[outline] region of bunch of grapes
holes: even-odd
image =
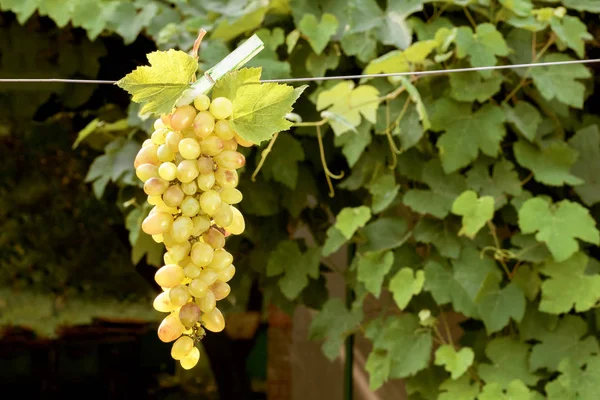
[[[245,165],[245,157],[237,151],[238,145],[246,147],[253,145],[242,138],[231,128],[228,120],[232,113],[232,101],[221,96],[211,101],[207,95],[199,95],[191,105],[181,106],[168,115],[164,115],[154,123],[155,132],[145,141],[135,160],[136,174],[143,183],[150,204],[154,206],[142,224],[142,230],[153,237],[156,242],[164,243],[167,251],[164,256],[165,265],[156,271],[155,280],[164,290],[156,298],[153,305],[157,311],[169,313],[158,328],[158,336],[164,343],[173,342],[171,354],[187,370],[197,365],[200,354],[196,345],[206,331],[219,332],[225,328],[224,316],[216,306],[216,302],[225,298],[231,292],[228,283],[235,274],[232,255],[224,249],[226,235],[243,233],[245,226],[244,217],[235,206],[242,200],[242,194],[238,189],[238,169]]]

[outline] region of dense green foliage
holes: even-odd
[[[373,390],[389,379],[405,378],[411,399],[593,399],[600,388],[600,360],[596,322],[600,285],[598,253],[600,234],[596,226],[600,196],[596,171],[600,149],[600,120],[590,112],[594,86],[592,70],[582,65],[557,66],[447,74],[410,79],[379,79],[311,84],[294,109],[306,121],[278,135],[254,183],[250,178],[265,145],[250,151],[240,187],[245,196],[240,208],[248,216],[247,233],[227,244],[238,260],[232,308],[243,307],[250,281],[257,278],[269,300],[288,310],[301,303],[321,310],[311,326],[311,337],[325,340],[322,348],[328,357],[335,358],[346,335],[363,334],[374,343],[367,364]],[[243,39],[256,31],[267,46],[250,64],[263,67],[263,78],[277,78],[422,70],[568,60],[586,57],[586,47],[591,52],[600,7],[592,0],[539,1],[511,0],[378,2],[374,0],[326,1],[298,0],[284,1],[104,1],[0,0],[1,9],[14,11],[22,23],[36,10],[63,25],[84,27],[91,40],[106,31],[120,34],[129,43],[140,33],[150,36],[160,49],[176,46],[188,51],[200,26],[211,32],[200,48],[201,68],[210,67]],[[87,178],[99,198],[112,183],[119,186],[136,263],[146,254],[150,263],[160,264],[160,247],[138,231],[145,212],[141,190],[134,189],[132,156],[148,123],[137,118],[133,105],[126,120],[133,129],[103,122],[118,120],[100,118],[87,128],[84,144],[107,147],[91,166]],[[327,299],[324,272],[340,273],[357,298],[349,310],[340,299]],[[364,303],[386,291],[392,298],[376,316],[363,312]],[[350,246],[356,250],[347,268],[329,256]],[[327,183],[341,170],[343,180]],[[460,334],[449,339],[449,330]]]

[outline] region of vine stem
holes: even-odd
[[[273,136],[267,147],[263,150],[261,154],[261,158],[258,164],[251,177],[252,182],[256,182],[256,177],[258,173],[261,169],[268,155],[271,151],[274,144],[278,137],[279,133],[280,132],[276,132]]]
[[[501,248],[499,240],[497,235],[496,228],[492,221],[487,221],[487,224],[489,228],[495,244],[497,250],[501,250]],[[495,257],[499,262],[502,266],[509,279],[513,280],[512,279],[512,274],[508,268],[504,259]]]
[[[467,7],[463,7],[464,12],[471,25],[472,25],[473,29],[477,29],[477,25],[470,12]]]
[[[321,125],[316,125],[317,136],[318,140],[320,155],[326,178],[327,183],[329,188],[329,196],[334,198],[335,193],[331,179],[332,178],[336,179],[340,179],[344,176],[343,172],[338,175],[334,174],[329,170],[326,162],[324,149],[321,132]]]

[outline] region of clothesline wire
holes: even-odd
[[[312,77],[261,80],[262,83],[278,83],[309,82],[335,80],[381,78],[389,77],[412,76],[437,75],[443,74],[464,72],[485,71],[511,69],[530,68],[582,64],[599,63],[600,59],[586,59],[584,60],[576,60],[518,64],[461,68],[451,69],[403,72],[334,76]],[[84,84],[114,84],[118,81],[108,80],[65,79],[61,78],[0,78],[0,83],[61,83]]]

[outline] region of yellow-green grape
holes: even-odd
[[[164,193],[162,196],[163,203],[171,207],[175,207],[179,206],[185,197],[185,194],[179,185],[171,185]]]
[[[157,155],[158,159],[162,162],[169,162],[174,160],[176,155],[174,151],[166,144],[161,144],[163,145],[160,145],[157,151]]]
[[[224,140],[223,145],[223,150],[229,150],[233,151],[237,150],[238,146],[238,144],[236,140],[234,139],[230,139],[228,140]]]
[[[217,136],[211,135],[200,142],[202,150],[202,154],[209,156],[214,156],[222,152],[224,147],[223,140]]]
[[[211,290],[207,290],[206,295],[200,298],[196,298],[195,301],[200,310],[204,313],[206,313],[210,312],[215,309],[216,305],[216,298],[214,294]]]
[[[177,244],[178,242],[174,240],[173,236],[171,234],[170,228],[169,231],[163,233],[163,239],[164,245],[168,248],[169,248]]]
[[[206,329],[212,332],[221,332],[225,327],[225,321],[223,316],[219,309],[217,308],[208,313],[202,315],[202,320],[203,325]]]
[[[199,266],[196,265],[192,262],[188,262],[183,269],[186,276],[187,277],[191,279],[197,278],[202,270]]]
[[[178,152],[178,150],[179,142],[183,139],[183,135],[179,132],[173,131],[169,131],[166,136],[166,140],[165,142],[171,151],[174,153]]]
[[[234,265],[232,264],[227,267],[219,272],[217,280],[221,282],[227,282],[231,280],[235,274],[236,270]]]
[[[194,130],[193,127],[181,131],[183,138],[192,138],[196,140],[198,139],[197,135],[196,135]]]
[[[159,174],[157,166],[152,164],[142,164],[137,168],[136,169],[136,176],[143,182],[145,182],[151,178],[160,176],[159,175]]]
[[[192,219],[193,225],[193,229],[192,236],[196,236],[195,237],[199,236],[210,228],[211,224],[210,218],[209,218],[205,216],[198,216],[193,218]]]
[[[197,185],[199,189],[203,191],[207,191],[211,189],[214,185],[216,181],[214,173],[212,171],[204,174],[200,174],[197,179]]]
[[[201,280],[196,278],[197,279],[194,279],[189,283],[188,288],[189,292],[196,298],[201,298],[201,297],[205,296],[208,291],[208,286],[205,282]]]
[[[151,236],[153,240],[157,243],[161,243],[163,242],[163,238],[162,234],[156,234],[158,235],[153,235]]]
[[[182,334],[185,328],[178,319],[178,315],[174,314],[170,314],[162,321],[158,329],[158,336],[160,340],[166,343],[171,342],[179,338]]]
[[[215,178],[217,183],[223,188],[233,188],[237,187],[239,180],[237,171],[228,169],[219,168],[215,172]]]
[[[163,162],[158,168],[158,173],[159,177],[167,181],[172,181],[176,178],[177,172],[177,167],[174,163],[170,162]]]
[[[134,168],[138,168],[141,164],[152,164],[158,166],[159,164],[159,160],[157,154],[158,147],[154,144],[150,144],[141,148],[137,154],[134,161]]]
[[[211,262],[207,267],[218,272],[222,271],[230,265],[231,265],[233,261],[233,257],[230,253],[223,249],[219,249],[214,251],[213,258]]]
[[[180,206],[181,211],[183,216],[190,217],[194,217],[199,213],[200,209],[200,205],[197,199],[191,196],[187,196],[182,202]],[[193,233],[193,228],[192,231]]]
[[[172,214],[176,214],[178,211],[176,207],[172,207],[167,205],[163,202],[162,202],[153,207],[153,208],[150,212],[150,213],[154,213],[158,212]]]
[[[173,260],[168,252],[165,252],[163,255],[164,265],[173,264],[177,263]]]
[[[214,162],[212,158],[206,156],[202,156],[197,161],[199,173],[202,174],[206,174],[213,173],[214,171]]]
[[[176,360],[180,360],[186,356],[191,351],[194,346],[194,342],[192,338],[188,336],[182,336],[176,340],[173,344],[171,350],[171,357]]]
[[[241,168],[245,165],[245,159],[244,155],[236,151],[230,150],[226,150],[217,155],[215,155],[214,160],[218,167],[233,170]]]
[[[162,203],[162,196],[148,196],[147,200],[148,204],[152,205],[156,205]]]
[[[225,242],[225,238],[223,234],[218,230],[214,228],[210,228],[207,232],[205,232],[202,236],[203,241],[214,249],[219,249],[224,247]]]
[[[226,283],[218,281],[217,281],[210,286],[210,291],[215,294],[214,295],[217,301],[219,301],[225,298],[230,294],[231,290],[230,286]]]
[[[207,269],[203,269],[197,279],[199,279],[203,281],[209,286],[213,284],[217,279],[219,274],[215,271],[211,269],[205,268]]]
[[[197,192],[198,188],[196,183],[197,182],[193,180],[193,181],[185,183],[180,184],[182,190],[185,194],[190,196],[193,195]]]
[[[219,208],[212,216],[213,219],[218,226],[222,227],[226,227],[232,224],[233,220],[233,213],[229,204],[222,202]]]
[[[214,249],[207,243],[197,242],[191,247],[190,257],[193,263],[199,267],[203,267],[209,265],[213,258]]]
[[[180,242],[187,241],[191,234],[193,230],[193,223],[190,217],[180,216],[173,222],[171,230],[171,234],[173,238],[176,242]]]
[[[171,303],[169,296],[169,292],[167,291],[159,294],[155,299],[153,303],[153,308],[158,311],[161,312],[169,312],[173,311],[176,307]]]
[[[215,135],[219,137],[224,140],[228,140],[236,138],[235,137],[234,132],[231,128],[229,122],[229,121],[224,120],[220,120],[215,123],[215,127],[214,129]]]
[[[210,113],[217,119],[223,120],[230,117],[233,111],[233,107],[232,103],[228,98],[222,97],[218,97],[213,99],[209,109]]]
[[[199,360],[200,356],[200,352],[198,348],[197,347],[193,347],[189,353],[183,358],[180,361],[180,365],[181,365],[183,369],[188,370],[192,369],[195,365],[196,366]]]
[[[191,249],[191,245],[188,241],[184,241],[176,244],[168,249],[168,253],[174,262],[179,262],[185,259],[185,258],[189,253]]]
[[[156,130],[162,129],[166,128],[166,126],[163,121],[159,118],[157,119],[156,119],[153,125],[153,128]]]
[[[243,197],[243,195],[238,189],[229,187],[227,188],[223,188],[219,193],[220,196],[223,202],[232,205],[232,204],[236,204],[242,201]]]
[[[179,143],[179,152],[183,158],[190,160],[196,160],[201,153],[200,144],[197,139],[191,138],[183,138]]]
[[[154,145],[153,144],[151,139],[147,139],[142,143],[142,147],[146,147],[150,145]]]
[[[235,207],[231,205],[231,209],[233,214],[233,220],[231,224],[225,228],[227,232],[236,235],[240,235],[245,229],[245,221],[243,216],[239,210]]]
[[[150,235],[163,234],[171,229],[173,221],[172,215],[166,213],[162,213],[158,212],[147,216],[142,223],[142,229],[145,233]],[[163,238],[164,241],[164,235]]]
[[[171,128],[176,131],[180,131],[192,126],[193,121],[196,116],[196,111],[193,106],[186,105],[178,108],[174,111],[171,117]]]
[[[196,134],[199,138],[205,138],[211,135],[214,129],[215,125],[215,120],[213,116],[210,112],[206,111],[200,111],[197,115],[193,123],[193,127]]]
[[[151,138],[152,142],[157,145],[161,145],[165,143],[166,137],[166,135],[168,131],[167,129],[160,129],[156,130],[152,133]]]
[[[214,190],[209,190],[205,192],[200,196],[200,205],[203,212],[207,214],[212,216],[220,207],[222,202],[219,193]]]
[[[171,120],[172,114],[162,114],[161,116],[161,120],[165,126],[165,127],[170,128],[171,126]]]
[[[181,182],[186,183],[190,182],[195,179],[199,173],[196,160],[182,160],[177,167],[178,169],[177,177]]]
[[[209,109],[210,103],[210,98],[205,94],[200,94],[195,98],[193,103],[195,108],[199,111],[205,111]]]
[[[234,135],[236,140],[240,146],[245,147],[250,147],[254,145],[254,143],[248,140],[242,138],[238,133],[234,131]]]
[[[201,313],[198,305],[193,302],[190,302],[181,307],[179,311],[179,318],[181,323],[188,329],[193,327],[198,321],[200,319]]]
[[[164,266],[157,270],[155,274],[155,281],[159,286],[167,288],[171,288],[181,284],[185,277],[184,273],[182,268],[175,264],[169,264]]]
[[[187,286],[183,284],[180,284],[170,289],[169,293],[169,297],[171,302],[174,306],[178,307],[182,306],[187,303],[190,298],[190,295]]]

